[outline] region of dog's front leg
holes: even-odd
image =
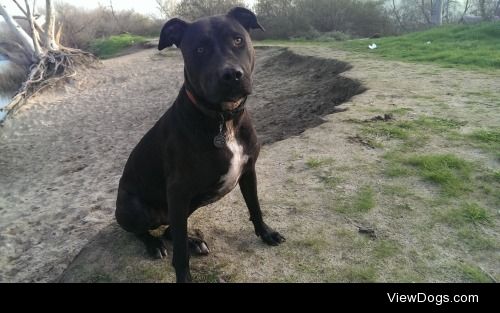
[[[176,272],[176,279],[178,283],[184,283],[191,282],[191,278],[189,266],[188,236],[187,234],[188,214],[190,201],[190,197],[181,188],[171,187],[167,190],[169,218],[173,243],[173,256],[172,263]]]
[[[264,242],[275,247],[285,241],[285,238],[280,234],[272,229],[271,227],[267,226],[263,220],[262,214],[258,197],[257,186],[257,180],[255,168],[253,165],[252,168],[246,171],[241,177],[239,182],[240,188],[250,213],[250,219],[254,226],[257,236],[261,237]]]

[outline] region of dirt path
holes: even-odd
[[[261,196],[267,220],[288,237],[287,245],[271,250],[255,238],[241,197],[236,190],[220,202],[197,212],[189,222],[192,227],[202,230],[213,252],[209,257],[192,259],[193,273],[198,281],[475,281],[470,275],[488,275],[499,280],[500,271],[498,208],[489,202],[484,204],[492,218],[482,239],[495,242],[478,251],[460,243],[460,236],[446,232],[449,226],[428,219],[427,206],[436,211],[453,207],[454,203],[431,204],[436,190],[416,178],[387,179],[383,174],[384,155],[400,142],[391,140],[374,150],[353,141],[361,126],[351,121],[367,119],[377,114],[407,108],[401,118],[410,119],[422,115],[435,115],[469,121],[463,131],[499,124],[498,103],[491,104],[488,99],[499,99],[499,75],[473,73],[371,59],[323,48],[296,47],[290,52],[274,49],[259,49],[255,94],[249,105],[265,146],[258,167]],[[148,49],[142,52],[106,61],[102,69],[89,71],[90,80],[82,80],[60,93],[40,96],[0,130],[0,281],[51,281],[59,278],[63,281],[174,281],[169,261],[148,261],[136,240],[116,227],[113,218],[116,189],[123,166],[132,148],[174,100],[182,81],[182,61],[178,53],[171,51],[163,57]],[[492,171],[499,170],[498,161],[488,153],[471,148],[446,144],[437,135],[427,150],[451,151]],[[345,207],[357,207],[353,201],[369,185],[374,203],[367,211],[346,211]],[[411,187],[412,194],[387,194],[401,184]],[[371,238],[358,232],[358,226],[373,228],[378,238]],[[349,111],[333,115],[342,101]],[[370,89],[361,95],[363,88],[358,80]],[[421,227],[432,223],[432,229]]]

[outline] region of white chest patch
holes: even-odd
[[[240,145],[235,137],[234,129],[231,121],[226,124],[227,134],[227,147],[233,154],[227,174],[221,177],[220,182],[222,185],[218,192],[224,194],[229,192],[235,188],[237,184],[242,173],[243,167],[248,161],[249,156],[244,154],[244,150],[242,145]]]

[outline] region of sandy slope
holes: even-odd
[[[101,69],[88,71],[86,79],[67,87],[67,91],[54,94],[45,94],[35,99],[1,129],[0,175],[1,179],[0,212],[1,243],[0,248],[0,281],[47,281],[57,276],[80,248],[99,230],[110,221],[114,211],[114,200],[119,177],[126,158],[141,136],[164,111],[175,96],[181,84],[182,64],[178,57],[155,59],[152,50],[108,61]]]

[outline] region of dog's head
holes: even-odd
[[[249,33],[251,29],[264,29],[259,23],[255,14],[247,9],[238,7],[233,9],[228,14],[199,19],[195,22],[191,23],[175,18],[168,21],[164,26],[161,32],[158,49],[162,50],[173,45],[180,48],[184,57],[186,82],[193,92],[205,102],[217,107],[216,109],[230,109],[231,105],[237,102],[252,92],[252,75],[255,63],[255,53]]]

